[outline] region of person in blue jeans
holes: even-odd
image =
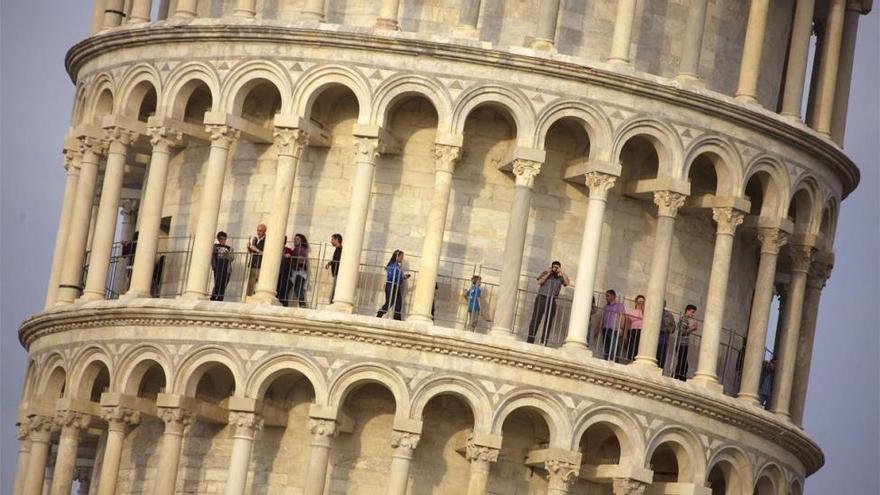
[[[472,331],[476,331],[481,310],[481,295],[482,291],[481,284],[481,277],[475,274],[472,278],[472,284],[469,289],[466,290],[464,295],[467,301],[468,309],[467,325]]]
[[[410,277],[410,274],[404,274],[402,264],[404,257],[404,252],[400,250],[395,250],[390,259],[386,265],[385,301],[383,305],[378,311],[376,317],[383,318],[390,308],[393,308],[393,318],[396,320],[401,320],[402,305],[404,293],[403,292],[403,283],[405,279]]]

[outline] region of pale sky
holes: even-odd
[[[64,56],[69,47],[87,35],[91,1],[3,0],[0,10],[0,137],[0,298],[0,477],[0,492],[10,494],[16,465],[15,415],[25,368],[25,352],[16,339],[20,321],[40,310],[44,300],[64,183],[61,150],[72,107],[74,87],[64,69]],[[861,19],[845,148],[863,172],[860,186],[842,205],[835,245],[836,265],[822,298],[804,427],[826,453],[826,466],[807,481],[807,493],[876,494],[880,483],[880,320],[880,178],[880,74],[880,12]]]

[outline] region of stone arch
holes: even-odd
[[[323,91],[332,86],[343,86],[354,94],[358,102],[358,123],[365,124],[370,123],[371,99],[370,85],[366,78],[355,69],[339,65],[332,64],[313,67],[308,70],[296,81],[292,101],[292,114],[307,118],[311,116],[312,106]]]
[[[156,111],[158,111],[158,98],[162,91],[161,76],[154,66],[145,63],[141,63],[129,68],[123,76],[120,83],[118,93],[119,97],[116,112],[120,114],[137,118],[143,100],[150,88],[156,93]]]
[[[114,364],[107,349],[101,346],[93,344],[88,346],[79,352],[72,360],[72,364],[70,374],[70,382],[72,387],[68,396],[75,398],[89,398],[91,390],[99,376],[102,365],[108,376],[108,390],[113,390],[113,376]]]
[[[708,486],[711,479],[713,470],[717,467],[722,470],[726,484],[726,493],[741,493],[746,491],[746,487],[754,487],[754,480],[751,465],[746,455],[740,448],[730,445],[721,448],[712,456],[707,464],[705,484]]]
[[[59,353],[52,353],[45,358],[37,387],[36,387],[34,396],[47,400],[53,400],[62,397],[62,394],[67,394],[66,387],[69,365],[66,359]]]
[[[677,175],[682,170],[675,165],[683,161],[683,145],[677,132],[669,125],[659,120],[641,117],[630,120],[622,125],[618,130],[613,140],[611,158],[615,162],[619,162],[624,147],[630,139],[637,137],[644,137],[651,143],[657,153],[658,161],[658,176],[681,177]]]
[[[839,208],[839,201],[836,196],[830,195],[825,201],[821,216],[819,227],[819,233],[823,236],[828,247],[833,246],[833,242],[836,232]]]
[[[38,368],[36,360],[30,357],[27,359],[27,365],[20,396],[20,402],[24,403],[30,399],[33,393],[38,377]]]
[[[747,167],[741,191],[741,196],[747,196],[749,183],[754,178],[760,181],[759,185],[761,189],[763,207],[759,215],[777,218],[785,218],[787,210],[791,179],[785,166],[778,160],[768,155],[761,155],[752,160]],[[757,204],[756,198],[752,198],[754,208]]]
[[[463,135],[467,118],[472,111],[479,106],[486,104],[492,104],[499,105],[507,111],[513,120],[516,128],[517,143],[527,147],[534,135],[535,112],[527,97],[521,92],[517,90],[498,85],[480,85],[463,92],[453,106],[451,130],[453,135]]]
[[[793,479],[789,485],[789,495],[803,495],[803,482],[799,479]]]
[[[452,99],[447,89],[434,79],[419,75],[409,74],[401,74],[383,81],[376,89],[372,104],[371,116],[374,124],[381,127],[387,126],[389,114],[395,103],[408,96],[421,96],[431,102],[438,116],[438,131],[449,132],[448,126],[451,121],[452,105]]]
[[[210,346],[199,348],[188,355],[181,363],[179,367],[171,389],[173,393],[191,396],[195,396],[196,390],[200,380],[212,365],[219,365],[224,366],[231,372],[234,382],[233,396],[240,396],[242,384],[244,383],[241,363],[238,358],[226,350],[219,347]]]
[[[581,439],[590,427],[601,424],[607,426],[615,435],[620,445],[621,453],[620,465],[629,464],[636,466],[640,465],[645,451],[645,442],[641,433],[642,429],[634,418],[624,410],[610,406],[603,406],[586,411],[574,423],[573,434],[571,438],[571,450],[577,450],[580,444]]]
[[[137,395],[141,380],[153,361],[158,364],[162,370],[165,377],[166,387],[170,384],[170,380],[173,375],[169,356],[162,348],[148,344],[131,347],[118,361],[115,377],[112,381],[117,392],[133,395]]]
[[[818,233],[821,219],[821,190],[817,181],[813,176],[806,174],[797,179],[792,189],[793,192],[789,201],[788,208],[788,213],[795,225],[795,232],[813,234]]]
[[[550,447],[568,448],[571,441],[571,420],[565,412],[565,407],[556,399],[540,391],[534,390],[521,390],[508,395],[497,405],[493,414],[491,433],[501,435],[504,422],[509,415],[518,409],[526,407],[536,410],[544,419],[550,432]]]
[[[547,134],[552,126],[557,122],[566,118],[574,119],[583,125],[590,144],[590,160],[610,160],[612,141],[612,124],[601,108],[585,102],[565,99],[554,102],[541,111],[536,120],[536,132],[533,147],[539,149],[544,149]]]
[[[650,440],[645,451],[644,468],[651,469],[650,463],[655,452],[660,446],[668,443],[672,444],[677,460],[679,481],[699,484],[703,483],[707,475],[706,460],[701,443],[697,435],[681,426],[668,426],[659,430]]]
[[[765,464],[756,470],[757,475],[755,476],[754,491],[755,495],[777,495],[784,494],[783,489],[785,486],[785,479],[784,472],[780,466],[771,461]],[[769,480],[771,486],[771,490],[769,494],[764,489],[759,486],[761,482],[762,478]]]
[[[278,376],[288,371],[295,371],[303,375],[311,385],[315,393],[315,404],[327,404],[328,388],[325,378],[318,365],[307,357],[293,353],[282,353],[269,356],[259,363],[249,375],[245,388],[245,395],[250,398],[259,399],[263,397],[267,389]]]
[[[426,406],[433,398],[443,395],[452,395],[459,398],[467,404],[474,418],[473,430],[480,432],[489,432],[491,428],[491,401],[483,389],[476,383],[459,376],[451,375],[441,375],[427,380],[417,386],[413,392],[412,404],[410,408],[413,419],[421,420]]]
[[[86,108],[87,108],[83,122],[87,123],[100,124],[99,119],[106,115],[110,115],[116,106],[115,97],[115,85],[112,77],[108,74],[99,74],[92,83],[91,90],[86,100]]]
[[[85,115],[86,109],[87,87],[85,84],[78,84],[77,87],[74,102],[74,106],[71,119],[71,126],[76,127],[82,123]]]
[[[721,136],[707,134],[694,141],[685,153],[684,168],[681,172],[681,177],[687,178],[695,161],[706,154],[714,155],[717,159],[713,161],[717,182],[715,194],[719,196],[735,196],[744,188],[743,181],[743,166],[741,158],[735,147]]]
[[[292,88],[288,72],[280,64],[265,60],[245,61],[234,67],[227,76],[222,86],[219,109],[224,112],[236,115],[241,115],[243,103],[250,90],[256,85],[265,81],[275,86],[281,97],[281,105],[278,113],[287,114],[290,107]]]
[[[204,84],[210,92],[212,100],[212,110],[219,109],[220,95],[220,78],[215,69],[209,65],[201,62],[189,62],[175,68],[168,77],[161,95],[157,113],[183,121],[186,109],[186,105],[191,95],[200,84]]]
[[[330,384],[328,405],[335,410],[339,410],[350,393],[360,385],[370,383],[378,384],[388,389],[392,394],[395,400],[395,416],[401,418],[410,418],[409,407],[411,403],[409,390],[405,382],[398,372],[387,366],[377,363],[359,363],[350,366],[340,371]]]

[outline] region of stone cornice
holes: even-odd
[[[844,197],[854,190],[860,179],[860,171],[837,145],[802,125],[794,125],[775,113],[739,103],[716,93],[691,91],[674,85],[671,80],[666,84],[629,74],[573,62],[486,48],[472,44],[450,43],[412,37],[410,32],[389,36],[361,32],[335,31],[314,28],[318,24],[280,25],[251,23],[244,24],[221,24],[214,22],[198,22],[190,24],[156,23],[143,28],[128,28],[112,30],[83,40],[69,49],[65,61],[67,70],[74,82],[83,65],[93,58],[119,49],[157,44],[198,42],[203,41],[236,43],[259,42],[277,42],[386,52],[459,61],[542,74],[558,78],[578,81],[650,98],[704,113],[781,141],[821,160],[832,170],[842,183]]]
[[[111,301],[68,306],[38,314],[25,321],[19,331],[19,340],[28,349],[37,339],[60,332],[91,328],[137,326],[207,327],[234,330],[272,332],[358,342],[454,356],[535,371],[605,387],[673,405],[745,430],[774,442],[791,452],[802,462],[808,476],[823,466],[825,457],[817,444],[795,425],[778,419],[770,413],[743,404],[732,398],[710,393],[700,388],[628,367],[593,359],[571,360],[559,351],[532,346],[517,342],[505,343],[485,336],[440,329],[414,331],[413,324],[387,321],[378,322],[372,318],[324,312],[270,307],[256,309],[253,305],[228,304],[221,308],[207,302],[185,306],[176,301],[139,300],[133,305]]]

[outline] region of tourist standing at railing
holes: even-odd
[[[673,313],[666,308],[666,301],[664,301],[664,308],[658,342],[657,352],[656,356],[658,365],[661,369],[665,369],[666,363],[668,346],[676,329],[676,322]]]
[[[538,327],[542,327],[541,345],[546,345],[556,313],[558,296],[562,287],[570,285],[570,280],[562,270],[560,261],[553,261],[550,268],[541,273],[537,278],[539,289],[535,299],[527,339],[527,343],[534,343],[537,335]],[[543,326],[541,324],[543,318]]]
[[[287,245],[288,239],[285,234],[284,242],[284,246],[282,250],[282,257],[276,289],[278,301],[284,306],[289,306],[289,296],[292,283],[291,278],[293,259],[292,261],[294,250]]]
[[[299,307],[307,307],[305,296],[308,283],[308,266],[309,244],[304,234],[296,233],[293,240],[294,246],[292,252],[292,262],[290,274],[293,290],[293,296],[297,302]]]
[[[471,280],[472,284],[464,293],[464,296],[467,302],[467,327],[474,331],[476,331],[481,311],[481,298],[482,294],[481,281],[481,277],[478,275],[474,275]]]
[[[124,241],[122,244],[122,249],[121,253],[124,261],[125,271],[125,279],[123,282],[123,287],[119,288],[119,292],[121,292],[128,289],[129,282],[131,279],[136,251],[139,232],[135,231],[130,241]]]
[[[772,395],[772,391],[776,365],[776,358],[771,358],[770,360],[763,363],[760,383],[759,388],[759,397],[760,403],[765,409],[769,409],[770,405],[770,399]]]
[[[231,247],[226,244],[227,240],[227,234],[221,230],[217,235],[217,243],[214,244],[212,254],[211,265],[214,281],[214,285],[210,299],[213,301],[223,301],[226,289],[230,276],[230,270],[233,259],[233,252]]]
[[[688,304],[677,325],[677,350],[675,374],[675,378],[683,381],[687,379],[688,371],[688,354],[691,337],[697,330],[697,321],[694,317],[697,307],[691,304]]]
[[[332,304],[334,299],[336,285],[339,266],[341,260],[343,239],[342,235],[338,233],[331,234],[330,243],[335,249],[331,261],[327,263],[325,268],[330,270],[332,278],[332,283],[329,300],[329,303]]]
[[[626,336],[626,344],[625,359],[629,361],[633,360],[637,354],[642,330],[642,324],[645,299],[644,295],[637,295],[634,302],[634,307],[626,312],[626,325],[627,329]]]
[[[410,277],[410,274],[404,274],[402,264],[404,257],[404,252],[400,250],[395,250],[390,259],[386,265],[385,302],[377,313],[377,317],[382,318],[392,308],[394,320],[402,320],[403,287],[403,283],[405,279]]]
[[[254,294],[255,286],[258,280],[262,260],[262,256],[265,244],[265,237],[267,228],[265,224],[259,224],[257,228],[257,234],[250,238],[247,249],[251,257],[246,293],[249,296]]]
[[[598,319],[599,327],[594,331],[597,335],[601,329],[602,347],[603,345],[602,355],[603,359],[613,359],[616,352],[616,343],[626,317],[624,305],[617,300],[617,296],[614,290],[610,289],[605,292],[606,305],[603,307],[601,318]]]

